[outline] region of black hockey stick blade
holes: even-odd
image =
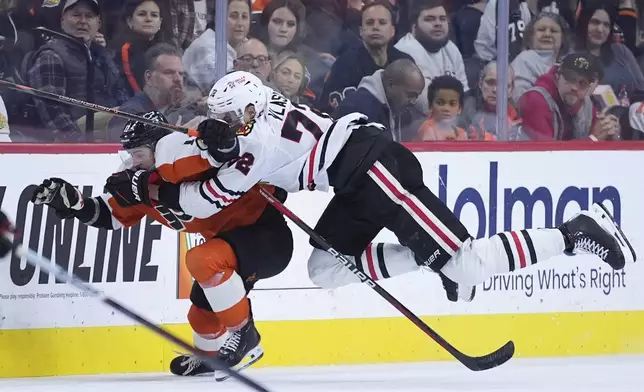
[[[449,353],[463,365],[473,371],[487,370],[501,365],[513,357],[515,350],[514,342],[510,341],[500,348],[491,353],[478,357],[468,356],[456,348],[430,327],[388,292],[368,276],[359,270],[349,258],[335,250],[329,243],[269,192],[260,186],[258,191],[273,206],[301,229],[325,250],[332,255],[354,274],[362,282],[370,287]]]
[[[27,248],[16,242],[12,242],[6,238],[0,235],[0,240],[10,246],[14,251],[15,256],[19,258],[25,258],[28,263],[50,274],[52,274],[58,279],[91,294],[98,300],[122,314],[135,321],[141,324],[150,330],[185,350],[196,356],[213,369],[221,371],[236,379],[243,384],[252,389],[259,392],[271,392],[253,380],[226,366],[222,361],[215,357],[205,355],[197,349],[182,339],[158,326],[129,308],[115,300],[107,296],[93,286],[64,269],[59,265]]]
[[[508,341],[506,344],[493,352],[483,356],[475,357],[468,356],[457,350],[452,354],[465,366],[472,371],[480,371],[492,369],[503,364],[511,359],[515,352],[515,346],[513,341]]]

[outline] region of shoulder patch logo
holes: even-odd
[[[253,129],[256,121],[255,120],[251,120],[246,123],[238,130],[237,129],[236,135],[243,136],[247,136]]]

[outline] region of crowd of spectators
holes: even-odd
[[[304,103],[337,117],[356,110],[387,126],[396,141],[523,140],[644,140],[643,122],[633,117],[644,113],[644,45],[640,46],[640,29],[636,0],[510,0],[507,134],[499,136],[496,116],[498,68],[497,33],[499,3],[493,0],[0,0],[0,77],[17,83],[136,114],[151,110],[162,111],[173,124],[194,127],[207,115],[205,99],[218,74],[215,45],[216,1],[227,1],[227,50],[226,71],[248,70],[295,102]],[[124,120],[104,113],[89,114],[88,110],[36,98],[14,90],[0,89],[0,141],[37,142],[117,142]]]

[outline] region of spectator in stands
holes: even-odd
[[[283,51],[272,61],[273,67],[269,77],[269,82],[287,98],[296,103],[305,103],[309,105],[308,98],[305,94],[305,90],[308,83],[308,78],[306,74],[306,69],[303,60],[295,53],[288,51]]]
[[[564,140],[579,139],[606,140],[619,132],[619,126],[617,118],[612,115],[598,114],[589,97],[589,88],[597,80],[601,79],[603,72],[601,63],[597,57],[588,53],[571,53],[564,58],[560,66],[554,66],[550,72],[538,78],[534,88],[529,90],[521,97],[519,105],[523,120],[524,130],[530,139],[537,140]]]
[[[524,92],[533,87],[538,77],[546,73],[570,51],[570,45],[568,31],[564,19],[557,14],[549,12],[542,12],[529,23],[525,30],[524,39],[525,50],[515,58],[511,65],[516,75],[516,80],[512,98],[516,103]]]
[[[86,55],[82,46],[67,40],[56,38],[40,48],[34,56],[34,62],[28,72],[28,81],[31,87],[85,101],[91,101],[106,107],[117,107],[128,99],[127,91],[120,76],[118,68],[105,48],[92,43],[101,25],[99,8],[97,0],[66,0],[60,25],[64,32],[85,44],[90,50],[94,76],[94,80],[88,80],[88,67]],[[61,104],[55,104],[49,101],[35,100],[35,102],[42,126],[51,131],[48,135],[43,132],[35,136],[38,140],[82,141],[82,133],[75,121],[85,115],[85,110]]]
[[[454,76],[462,82],[465,90],[469,90],[462,56],[455,44],[450,41],[448,36],[449,30],[449,21],[444,7],[441,0],[420,0],[414,2],[411,15],[412,23],[412,31],[403,37],[394,47],[408,54],[412,57],[424,76],[426,88],[434,77],[446,74]],[[417,109],[425,115],[429,112],[426,89],[415,104]]]
[[[617,10],[615,22],[611,34],[610,41],[626,45],[636,57],[641,53],[641,49],[637,48],[638,19],[635,0],[584,0],[580,2],[579,9],[577,13],[579,18],[584,8],[596,9],[597,7],[612,8]]]
[[[282,51],[286,50],[294,52],[297,52],[302,41],[306,34],[305,27],[305,8],[299,0],[273,0],[264,7],[255,31],[253,31],[253,35],[262,41],[267,47],[270,56],[273,58]]]
[[[194,106],[185,105],[186,97],[184,82],[185,75],[181,60],[181,51],[173,45],[161,43],[154,46],[147,51],[145,55],[146,70],[144,74],[143,90],[132,97],[120,107],[122,111],[133,114],[143,113],[155,110],[162,112],[172,124],[184,124],[196,117]],[[118,142],[127,120],[119,117],[113,117],[108,124],[108,140],[114,142]]]
[[[311,78],[309,88],[318,98],[322,93],[326,78],[336,58],[348,49],[361,44],[358,32],[360,23],[360,12],[354,9],[347,0],[301,0],[306,10],[307,33],[304,42],[306,48],[312,52],[306,53],[305,59]]]
[[[627,141],[640,140],[644,140],[644,122],[643,107],[644,103],[640,102],[636,102],[629,107],[625,107],[620,105],[613,106],[607,109],[607,113],[616,116],[619,122],[619,132],[617,135],[613,136],[611,140],[622,140]]]
[[[481,73],[479,82],[477,84],[473,95],[466,98],[463,112],[461,116],[461,122],[467,131],[469,140],[496,140],[500,137],[496,126],[497,86],[497,64],[495,60],[487,64]],[[505,140],[520,140],[524,139],[524,134],[522,130],[522,121],[517,111],[512,103],[512,97],[515,86],[515,74],[511,67],[508,72],[508,81],[507,85],[508,97],[508,134]]]
[[[403,59],[392,62],[385,69],[376,71],[373,75],[363,78],[356,92],[347,97],[333,114],[334,119],[356,111],[365,114],[371,121],[380,123],[386,126],[391,133],[394,140],[399,141],[414,141],[422,117],[416,117],[411,109],[424,89],[424,79],[420,70],[411,60]]]
[[[0,97],[0,142],[11,142],[9,125],[7,109],[6,108],[2,97]]]
[[[485,62],[484,62],[476,56],[476,52],[474,48],[474,42],[477,36],[482,15],[486,5],[486,0],[468,0],[463,6],[454,13],[451,20],[453,32],[454,41],[462,55],[467,78],[468,86],[472,86],[476,85],[481,70]]]
[[[196,85],[201,89],[204,94],[208,94],[216,80],[216,53],[214,20],[215,16],[213,12],[213,18],[206,31],[189,46],[183,57],[183,63],[186,69],[187,74]],[[227,72],[232,71],[237,54],[236,50],[238,46],[247,40],[251,22],[249,5],[247,0],[228,0],[227,33]]]
[[[251,38],[239,46],[237,50],[237,58],[234,62],[234,71],[244,71],[252,73],[262,80],[262,82],[267,82],[272,66],[271,59],[268,53],[267,47],[258,39]]]
[[[216,0],[166,0],[162,5],[163,17],[169,25],[175,45],[185,50],[207,29],[207,25],[212,19],[214,12]],[[248,4],[248,0],[244,0]]]
[[[466,132],[461,128],[457,126],[457,118],[460,114],[463,106],[464,94],[463,84],[456,78],[450,75],[442,75],[433,79],[427,90],[428,100],[430,107],[430,112],[429,116],[422,124],[418,130],[417,141],[462,141],[468,139]]]
[[[602,85],[609,85],[620,99],[624,88],[628,98],[637,90],[644,90],[644,76],[633,54],[625,45],[613,42],[609,39],[614,26],[618,8],[609,4],[599,3],[585,4],[580,14],[577,26],[577,50],[586,50],[600,58],[604,71],[604,76],[598,83]]]
[[[359,18],[354,20],[352,18],[357,12],[350,7],[347,0],[337,0],[333,1],[325,0],[301,0],[306,9],[307,33],[305,44],[318,53],[325,54],[328,60],[332,61],[349,48],[359,43],[359,36],[354,32],[358,30],[353,24],[359,24]]]
[[[360,31],[362,43],[344,52],[334,63],[324,85],[324,89],[318,101],[318,108],[323,111],[330,112],[336,109],[345,96],[355,91],[362,78],[371,75],[378,70],[384,68],[392,62],[402,58],[411,59],[409,55],[402,52],[390,45],[395,33],[395,28],[393,24],[393,14],[388,0],[376,0],[363,7]]]
[[[509,60],[512,61],[523,49],[524,32],[525,28],[535,16],[542,12],[551,12],[559,14],[566,20],[569,25],[574,24],[574,16],[576,9],[576,1],[560,0],[509,0],[510,13],[509,26]],[[483,15],[477,37],[474,43],[476,51],[478,57],[486,62],[496,59],[496,38],[498,7],[498,0],[490,0],[487,4]]]
[[[115,51],[115,61],[122,72],[122,76],[130,95],[140,92],[144,83],[145,62],[144,55],[147,50],[164,39],[161,29],[162,23],[159,0],[127,0],[122,11],[116,39],[108,45]]]
[[[455,42],[461,53],[464,59],[471,58],[476,54],[474,46],[474,41],[476,40],[484,10],[487,3],[486,0],[469,0],[471,1],[453,14],[452,19],[452,23]]]
[[[315,80],[322,80],[330,68],[329,59],[335,60],[332,56],[324,53],[319,53],[303,43],[306,33],[306,10],[300,0],[273,0],[265,6],[252,35],[263,41],[267,47],[270,56],[274,59],[281,51],[290,51],[298,53],[307,65],[306,73]],[[307,88],[307,94],[314,97],[320,93],[323,83],[319,83],[313,87],[315,91]]]

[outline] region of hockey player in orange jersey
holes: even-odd
[[[247,294],[257,280],[272,277],[283,271],[291,259],[293,248],[292,234],[281,214],[267,204],[266,200],[256,192],[249,192],[221,211],[211,216],[198,217],[188,216],[177,206],[159,204],[157,195],[178,191],[178,184],[184,181],[211,178],[218,164],[209,153],[193,147],[200,141],[179,133],[170,133],[160,128],[130,121],[124,129],[121,142],[130,155],[129,169],[113,174],[107,181],[105,194],[85,199],[77,188],[59,178],[46,179],[34,192],[32,202],[54,208],[60,218],[76,218],[90,226],[111,230],[134,225],[146,216],[174,230],[202,234],[206,242],[189,250],[186,255],[186,266],[195,281],[190,296],[192,303],[188,313],[188,320],[194,332],[194,343],[197,348],[217,355],[231,367],[240,370],[259,360],[263,354],[259,334],[255,328]],[[183,355],[174,359],[170,366],[172,373],[186,376],[212,373],[214,372],[194,356]],[[249,328],[253,329],[254,339],[244,342],[249,346],[239,351],[239,333],[248,333]],[[149,112],[144,117],[162,122],[167,122],[161,113]],[[284,200],[287,193],[278,188],[271,188],[276,196]],[[141,176],[140,189],[132,189],[132,180]],[[219,381],[228,378],[215,373]]]

